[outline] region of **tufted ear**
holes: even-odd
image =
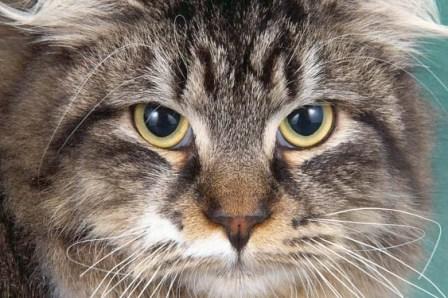
[[[419,54],[419,41],[428,38],[448,38],[448,27],[440,23],[439,9],[436,0],[358,0],[359,8],[362,16],[357,25],[370,35],[389,45],[399,51],[406,53],[414,54]]]
[[[121,11],[132,9],[143,9],[137,0],[52,0],[20,1],[14,0],[12,4],[5,4],[5,1],[0,2],[0,22],[4,24],[13,26],[22,30],[38,35],[41,41],[46,41],[63,46],[75,46],[90,40],[95,40],[98,36],[106,34],[111,30],[114,24],[113,15]]]
[[[369,12],[381,14],[389,17],[390,22],[410,32],[415,34],[448,36],[448,28],[440,24],[439,8],[436,0],[362,0],[362,8]]]

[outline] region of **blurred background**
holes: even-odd
[[[435,108],[439,111],[437,144],[434,151],[434,157],[433,161],[435,189],[434,190],[434,217],[442,226],[443,232],[441,241],[437,251],[426,273],[428,278],[432,280],[440,289],[444,294],[448,296],[448,86],[448,41],[427,41],[425,60],[421,60],[429,69],[419,69],[418,74],[419,79],[433,92],[432,101]],[[438,0],[443,23],[448,26],[448,0]],[[428,283],[416,278],[416,284],[435,294],[433,297],[441,297]],[[432,233],[425,241],[429,254],[437,237],[437,233]],[[411,297],[416,298],[431,297],[431,295],[415,289],[412,293]],[[420,271],[425,264],[419,267]]]

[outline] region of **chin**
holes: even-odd
[[[183,282],[188,291],[195,297],[214,297],[218,298],[237,297],[260,297],[275,296],[283,292],[293,293],[293,287],[294,283],[292,281],[293,277],[292,272],[280,269],[279,271],[266,268],[264,271],[252,272],[243,272],[239,269],[231,270],[225,273],[205,271],[195,273],[184,277]]]

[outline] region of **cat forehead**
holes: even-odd
[[[147,64],[145,79],[150,82],[149,87],[156,97],[163,103],[171,103],[175,106],[179,105],[187,105],[203,112],[216,112],[219,108],[232,112],[243,113],[245,104],[260,111],[271,112],[279,107],[296,100],[303,94],[310,94],[312,90],[306,90],[318,81],[319,73],[322,68],[317,46],[299,42],[300,35],[283,34],[281,27],[271,27],[263,31],[255,32],[232,40],[226,43],[212,38],[205,31],[195,32],[193,37],[176,38],[174,43],[172,38],[168,38],[153,46],[149,46],[148,51],[152,53],[151,59],[143,62]],[[140,63],[139,57],[134,57],[136,63]],[[213,103],[210,109],[209,103]]]

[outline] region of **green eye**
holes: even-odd
[[[292,147],[307,148],[317,145],[326,139],[331,132],[334,126],[334,120],[335,120],[333,108],[329,105],[308,105],[295,110],[283,120],[279,128],[279,131],[284,140]]]
[[[134,114],[134,121],[138,131],[145,140],[152,145],[157,147],[167,149],[175,147],[181,143],[188,134],[189,126],[187,119],[178,113],[168,108],[155,104],[152,103],[148,104],[140,104],[135,107]]]

